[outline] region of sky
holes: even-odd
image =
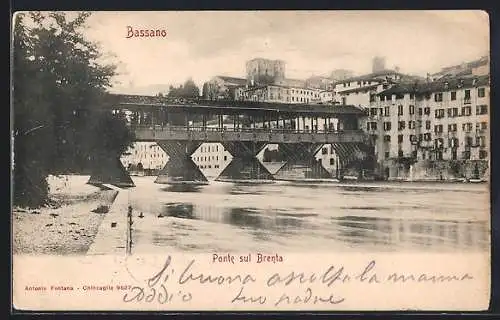
[[[190,77],[200,86],[214,76],[219,75],[245,77],[245,62],[256,57],[285,60],[287,78],[304,79],[313,75],[329,75],[333,69],[349,69],[358,74],[370,73],[373,56],[385,56],[387,68],[399,67],[401,72],[426,76],[427,72],[437,72],[442,67],[476,59],[489,53],[489,16],[483,11],[274,11],[132,12],[96,12],[89,18],[86,33],[89,38],[99,42],[106,58],[119,64],[114,91],[131,93],[147,87],[150,91],[156,85],[179,85]],[[129,25],[135,30],[144,29],[165,29],[167,37],[126,38]]]

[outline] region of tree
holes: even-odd
[[[196,85],[192,79],[188,79],[184,84],[179,86],[180,87],[173,87],[172,84],[169,88],[168,96],[170,97],[183,98],[199,98],[200,92],[199,88]]]
[[[77,13],[75,18],[69,19],[67,14],[58,12],[44,13],[32,12],[28,14],[16,14],[15,19],[14,42],[13,104],[14,114],[14,202],[19,205],[36,206],[42,205],[48,198],[46,178],[49,173],[81,172],[89,169],[89,153],[96,152],[103,154],[108,147],[110,153],[125,149],[131,142],[131,136],[119,130],[127,130],[122,119],[111,120],[113,115],[102,112],[98,108],[107,96],[106,90],[110,85],[111,77],[115,75],[116,66],[100,63],[101,52],[96,44],[87,40],[82,33],[90,13],[86,12]],[[96,138],[98,144],[90,137],[98,132],[103,134]]]

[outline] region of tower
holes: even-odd
[[[385,57],[381,57],[377,56],[373,58],[372,63],[372,72],[374,73],[379,72],[385,70]]]

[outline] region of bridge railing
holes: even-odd
[[[216,127],[188,126],[157,125],[130,125],[135,130],[140,130],[171,131],[180,132],[191,131],[214,132],[236,132],[259,133],[317,133],[332,134],[339,133],[337,134],[352,132],[360,133],[364,133],[364,131],[359,129],[355,130],[350,130],[320,129],[316,130],[312,129],[304,129],[282,128],[257,128],[239,127],[235,128],[231,127],[222,127],[224,128]]]

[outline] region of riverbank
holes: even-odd
[[[107,188],[101,188],[86,184],[89,176],[62,176],[58,177],[50,176],[48,180],[50,191],[51,205],[37,209],[13,208],[12,219],[12,238],[13,254],[26,254],[37,255],[41,254],[64,255],[76,255],[85,254],[94,240],[99,227],[106,213],[106,208],[110,206],[116,197],[118,192]]]

